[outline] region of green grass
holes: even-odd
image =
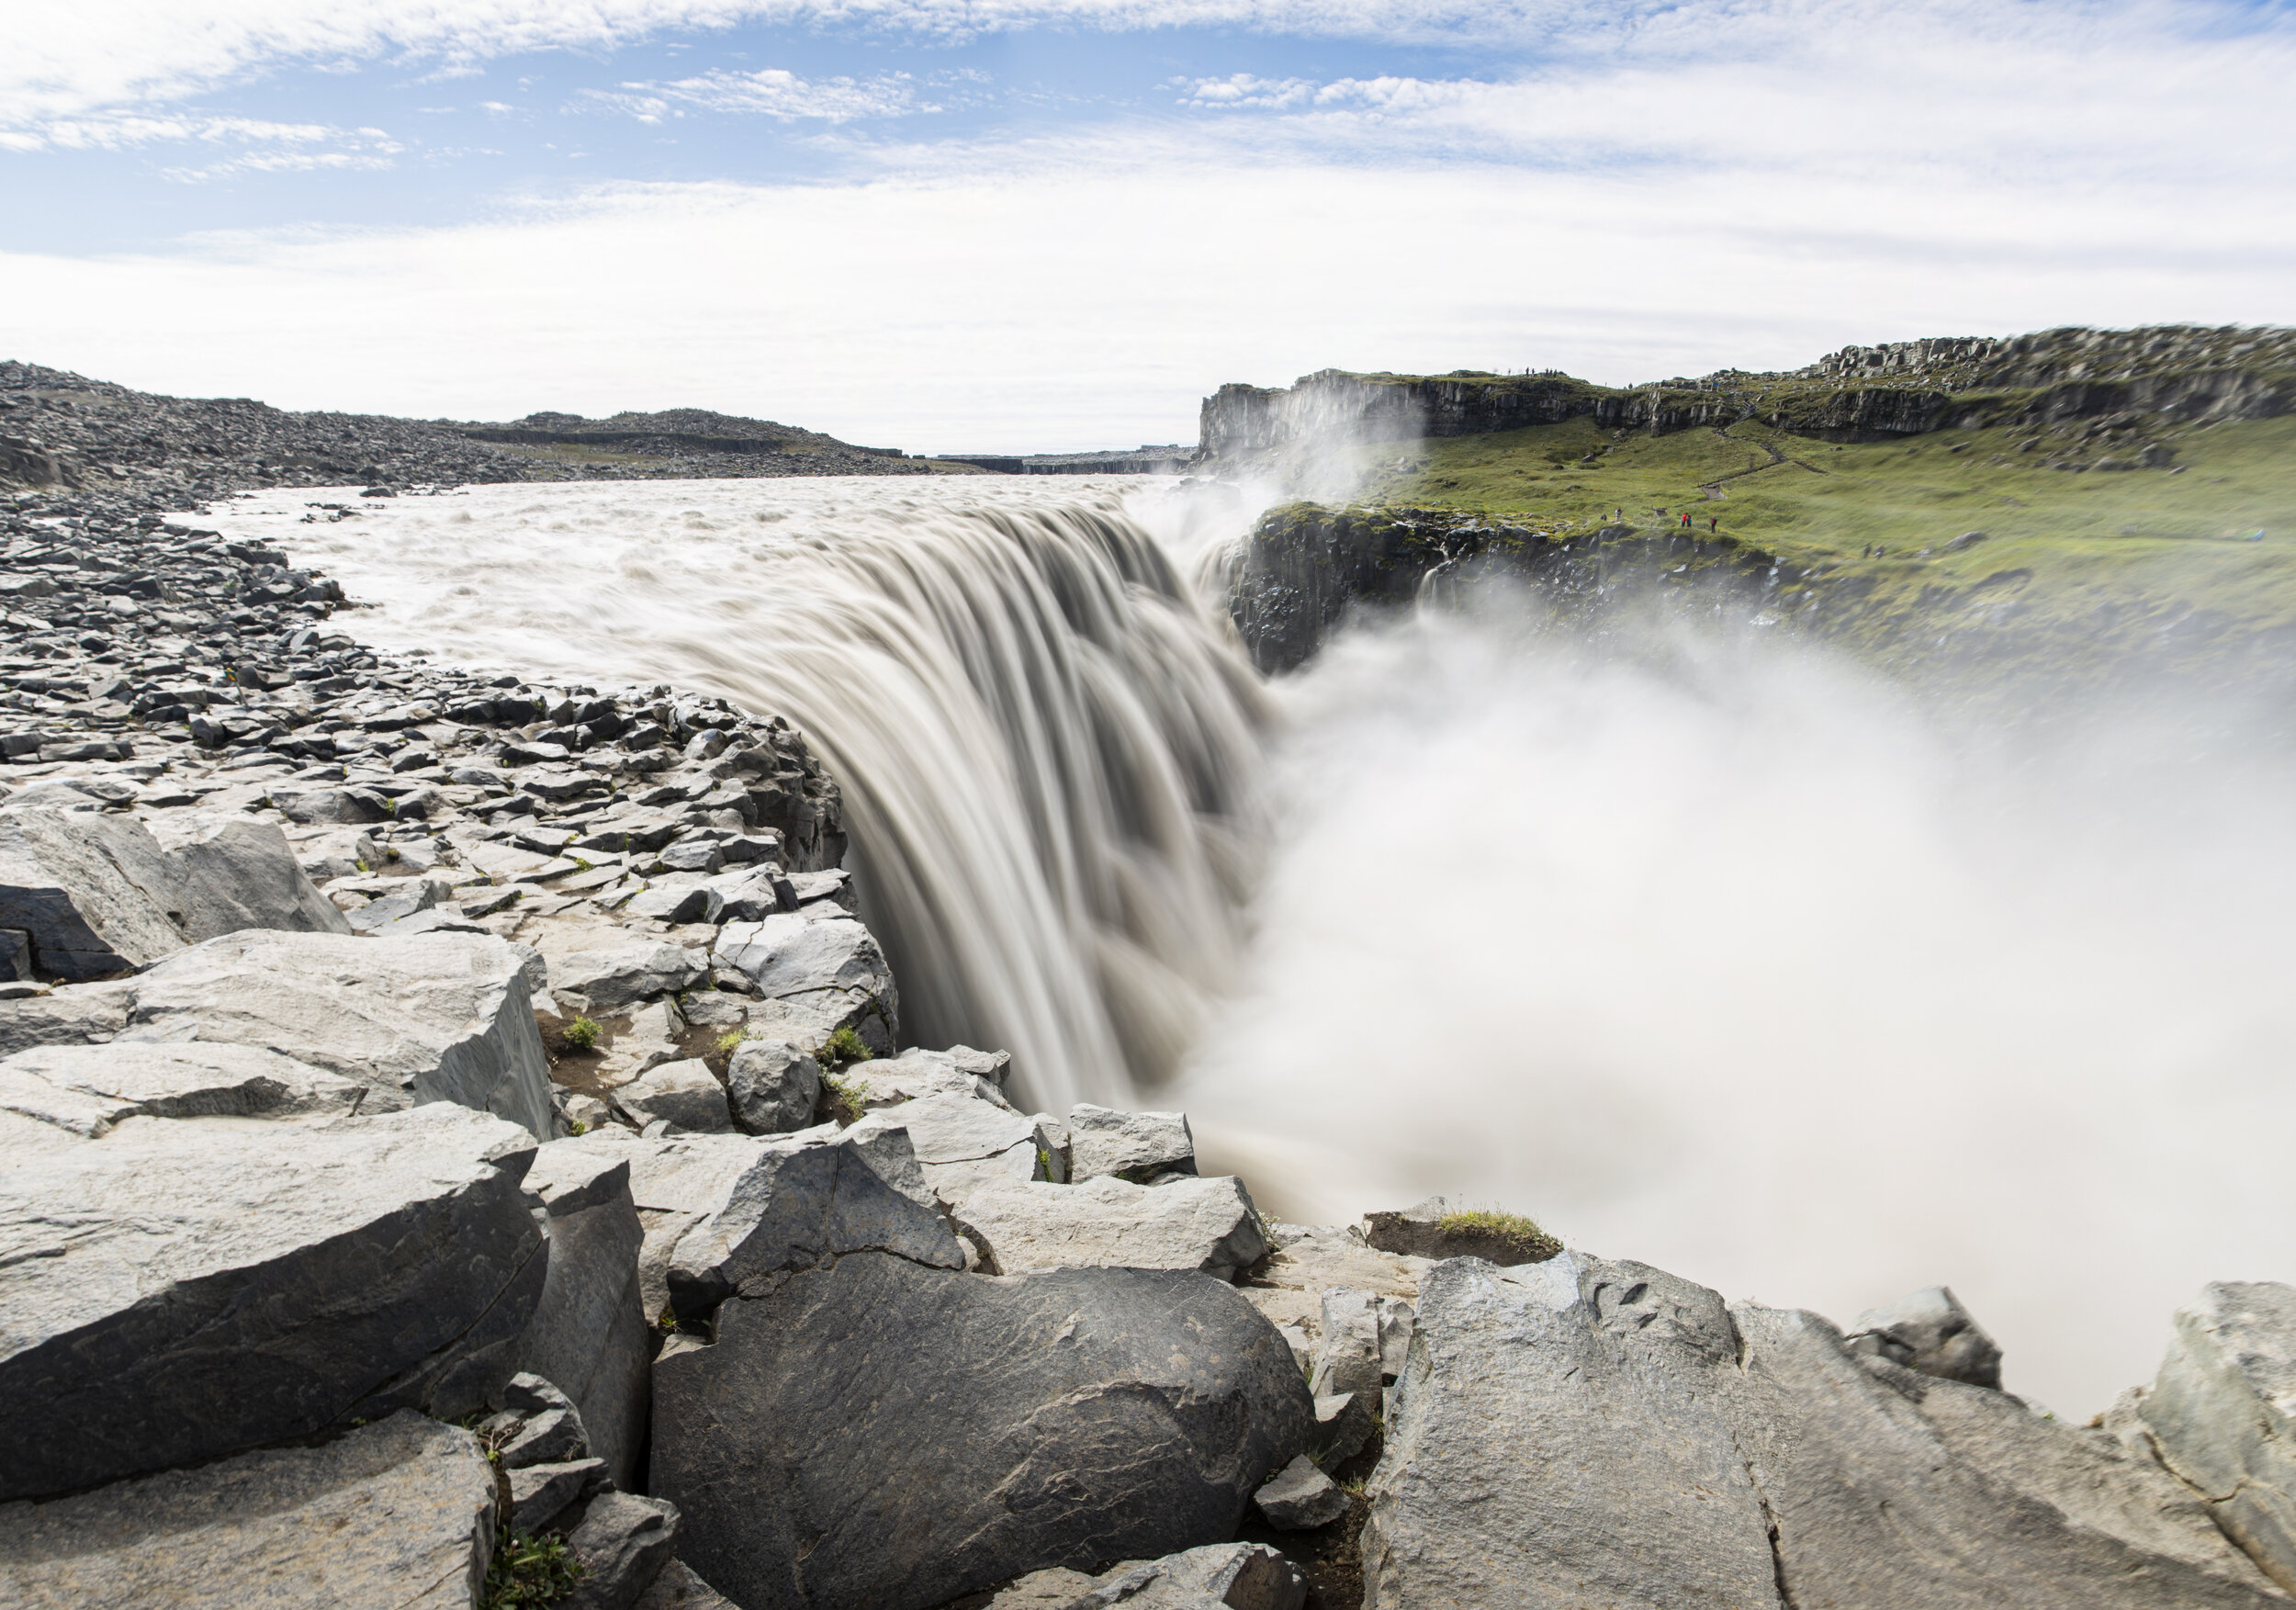
[[[1447,1234],[1485,1236],[1498,1240],[1529,1261],[1543,1261],[1562,1252],[1562,1244],[1528,1217],[1494,1210],[1472,1210],[1446,1214],[1438,1222],[1438,1228]]]
[[[2053,429],[1953,429],[1884,443],[1839,445],[1749,422],[1660,434],[1604,429],[1585,418],[1525,430],[1353,448],[1362,503],[1484,513],[1558,537],[1589,533],[1620,517],[1642,533],[1674,531],[1685,511],[1703,539],[1714,520],[1720,536],[1817,573],[1839,636],[1900,649],[1942,624],[1949,631],[2013,614],[2021,635],[2134,642],[2195,611],[2218,642],[2296,623],[2296,417],[2085,437],[2088,421]],[[2133,457],[2144,442],[2169,445],[2178,470],[2068,471],[2047,465]],[[1945,545],[1971,530],[1987,539],[1952,552]]]
[[[822,1102],[831,1119],[842,1125],[849,1125],[859,1120],[866,1109],[865,1094],[860,1086],[825,1071],[821,1078]]]
[[[574,1590],[586,1570],[569,1552],[563,1537],[513,1537],[506,1530],[499,1534],[495,1552],[490,1565],[481,1602],[482,1610],[512,1610],[551,1604]]]
[[[600,1025],[588,1018],[578,1016],[561,1030],[562,1042],[574,1050],[586,1052],[594,1048],[601,1034]]]
[[[826,1068],[848,1062],[871,1060],[872,1053],[854,1028],[845,1027],[837,1030],[829,1036],[816,1058]]]

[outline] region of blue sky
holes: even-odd
[[[1809,359],[1843,343],[2099,322],[2296,321],[2295,117],[2296,17],[2286,6],[1748,0],[1616,6],[1422,0],[92,0],[68,7],[25,0],[26,37],[0,67],[0,352],[159,388],[459,417],[694,403],[771,416],[913,450],[1101,446],[1192,436],[1196,400],[1224,379],[1279,385],[1313,367],[1566,367],[1611,383]]]

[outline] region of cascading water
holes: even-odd
[[[2077,743],[1960,734],[1928,701],[1831,657],[1668,612],[1581,619],[1540,591],[1439,587],[1446,606],[1334,639],[1269,692],[1165,554],[1205,551],[1248,519],[1250,496],[1190,500],[1157,485],[902,480],[486,487],[328,524],[298,525],[305,492],[215,523],[279,541],[386,609],[346,623],[368,640],[595,683],[670,680],[800,721],[842,784],[872,924],[892,947],[911,1041],[1010,1049],[1030,1102],[1135,1101],[1179,1062],[1152,1103],[1187,1109],[1206,1170],[1243,1174],[1265,1211],[1334,1222],[1440,1191],[1536,1213],[1574,1245],[1645,1259],[1734,1293],[1813,1305],[1840,1321],[1918,1285],[1949,1280],[2008,1347],[2020,1390],[2092,1409],[2154,1366],[2163,1317],[2205,1278],[2282,1278],[2296,1186],[2267,1138],[2296,1120],[2279,1052],[2296,1034],[2280,940],[2296,879],[2284,824],[2291,763],[2215,705],[2166,713],[2157,730],[2116,718]],[[2223,727],[2229,739],[2196,756],[2189,735]],[[1238,890],[1255,885],[1246,946]]]
[[[894,961],[908,1041],[1008,1049],[1028,1099],[1060,1111],[1077,1099],[1120,1103],[1171,1073],[1239,955],[1241,899],[1257,845],[1262,694],[1224,620],[1200,605],[1158,546],[1106,490],[1046,501],[989,488],[943,484],[891,497],[865,483],[755,481],[674,485],[481,488],[437,500],[406,500],[369,522],[295,530],[294,548],[386,609],[356,625],[370,640],[601,682],[672,680],[797,722],[842,786],[865,914]]]

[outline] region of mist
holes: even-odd
[[[1438,1193],[1529,1212],[1575,1247],[1657,1265],[1740,1297],[1851,1320],[1925,1284],[1949,1283],[2005,1346],[2009,1389],[2084,1419],[2156,1368],[2171,1312],[2206,1280],[2296,1278],[2296,1184],[2279,1143],[2296,1111],[2285,1070],[2296,1014],[2285,938],[2296,856],[2284,825],[2291,767],[2279,749],[2246,747],[2223,708],[2114,713],[2052,725],[1972,726],[1836,657],[1751,635],[1653,623],[1589,640],[1545,632],[1525,600],[1486,591],[1470,606],[1345,633],[1277,691],[1284,717],[1273,754],[1277,825],[1245,969],[1168,1102],[1191,1111],[1207,1166],[1244,1174],[1265,1211],[1325,1223]]]

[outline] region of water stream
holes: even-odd
[[[677,681],[798,721],[842,782],[870,919],[893,951],[910,1039],[1008,1048],[1031,1101],[1186,1106],[1208,1165],[1244,1173],[1266,1210],[1329,1222],[1437,1191],[1534,1212],[1576,1244],[1842,1321],[1919,1285],[1951,1283],[2005,1345],[2010,1386],[2083,1417],[2155,1368],[2170,1312],[2206,1279],[2296,1278],[2296,1178],[2280,1139],[2296,1128],[2286,912],[2296,907],[2296,841],[2284,828],[2295,776],[2281,749],[2246,743],[2229,707],[2095,722],[2054,747],[1951,731],[1919,698],[1832,657],[1716,631],[1605,629],[1599,643],[1541,627],[1538,609],[1503,597],[1342,636],[1300,675],[1264,688],[1181,574],[1250,513],[1248,500],[1192,503],[1166,484],[900,480],[523,485],[396,501],[340,524],[299,524],[307,493],[242,503],[218,523],[279,542],[384,607],[341,618],[370,642],[595,683]]]

